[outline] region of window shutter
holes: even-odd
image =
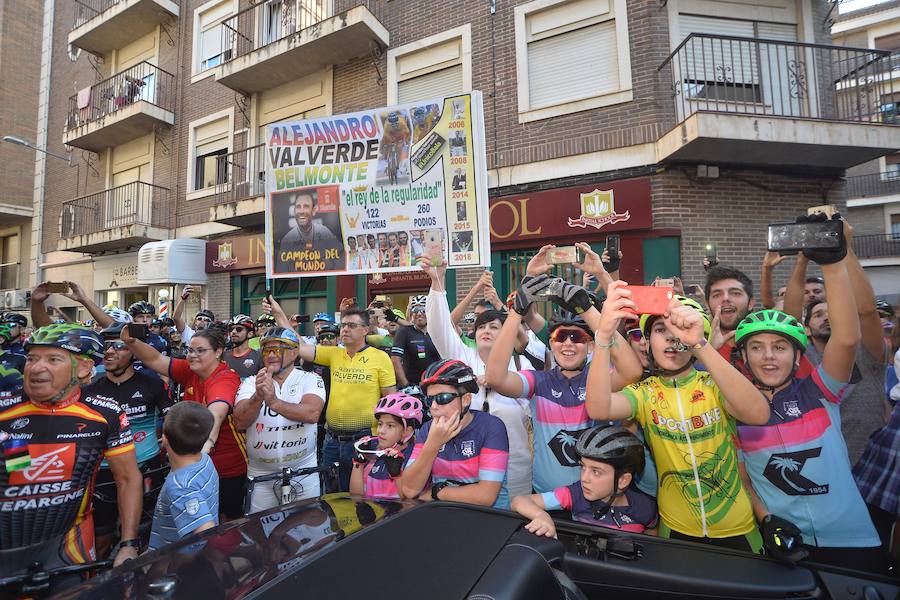
[[[611,20],[528,43],[528,68],[529,106],[533,108],[565,102],[591,96],[617,91],[620,87],[618,57],[616,41],[615,22]]]
[[[751,42],[717,39],[695,38],[684,47],[680,66],[683,72],[683,79],[690,81],[709,82],[718,82],[726,84],[758,84],[758,64],[755,44]],[[749,38],[754,38],[754,22],[682,14],[679,19],[682,39],[686,38],[692,33]]]
[[[224,118],[200,126],[195,129],[195,156],[201,156],[219,150],[228,148],[228,119]]]
[[[400,81],[398,85],[398,100],[400,104],[455,94],[464,92],[462,64],[458,64],[448,68],[442,69]]]

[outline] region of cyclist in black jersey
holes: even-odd
[[[101,332],[104,345],[104,373],[96,377],[90,386],[85,386],[85,393],[113,399],[120,405],[130,422],[138,465],[149,484],[143,498],[143,514],[151,521],[159,489],[165,477],[157,434],[157,419],[166,413],[173,403],[161,379],[157,376],[149,374],[146,369],[135,371],[133,367],[134,358],[128,347],[120,338],[124,323],[116,323]],[[100,487],[95,495],[94,516],[97,554],[101,559],[107,556],[118,519],[117,502],[117,490],[112,472],[104,461],[97,475],[96,485]]]
[[[86,377],[102,354],[100,337],[90,329],[74,324],[53,324],[36,330],[25,347],[27,355],[23,389],[16,394],[0,398],[0,441],[5,459],[0,463],[0,578],[25,572],[31,563],[39,562],[46,568],[88,562],[94,558],[91,494],[97,469],[104,458],[108,461],[120,491],[118,507],[122,524],[122,540],[115,564],[137,556],[137,532],[141,498],[141,475],[137,468],[131,431],[127,417],[119,405],[110,398],[84,392],[78,384],[79,379]]]

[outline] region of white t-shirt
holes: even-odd
[[[264,403],[255,422],[246,431],[246,445],[248,457],[248,474],[254,476],[273,473],[285,467],[296,469],[315,466],[317,462],[316,452],[317,432],[317,423],[303,423],[291,420],[270,410]],[[325,390],[323,381],[318,374],[294,368],[285,380],[283,386],[273,380],[275,396],[282,401],[298,405],[305,394],[312,394],[325,401]],[[238,391],[235,404],[247,400],[253,396],[256,390],[256,379],[252,377],[243,382]]]

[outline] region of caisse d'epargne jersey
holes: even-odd
[[[795,379],[790,386],[776,393],[771,402],[772,409],[769,422],[763,426],[737,425],[741,453],[754,488],[771,513],[793,522],[801,531],[806,544],[827,547],[873,547],[882,545],[852,475],[846,444],[841,434],[839,400],[847,387],[828,376],[820,365],[806,379]]]
[[[451,440],[442,446],[433,463],[431,474],[431,483],[435,484],[447,481],[469,484],[485,481],[501,482],[501,489],[494,506],[498,508],[509,508],[509,497],[506,488],[506,473],[509,456],[509,447],[506,428],[500,419],[489,414],[472,410],[473,420]],[[417,440],[411,456],[407,462],[406,468],[413,464],[421,452],[433,421],[429,421],[417,433]]]
[[[126,414],[115,401],[76,390],[51,409],[33,403],[22,393],[0,399],[0,430],[10,437],[2,444],[4,459],[0,466],[0,548],[5,550],[43,543],[59,538],[61,542],[60,554],[69,564],[89,561],[93,554],[93,530],[91,497],[96,473],[103,459],[134,452],[133,437]]]

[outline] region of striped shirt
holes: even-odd
[[[203,454],[198,462],[169,473],[159,495],[153,517],[149,549],[154,550],[175,542],[188,535],[205,523],[218,524],[219,502],[219,477],[209,455]]]
[[[465,484],[477,483],[483,480],[501,483],[501,489],[494,507],[509,509],[509,495],[507,491],[506,473],[509,456],[509,446],[506,428],[499,418],[483,412],[472,410],[473,420],[451,440],[442,446],[434,461],[431,474],[432,484],[450,481]],[[418,432],[417,441],[406,468],[413,464],[422,451],[433,421],[429,421]]]

